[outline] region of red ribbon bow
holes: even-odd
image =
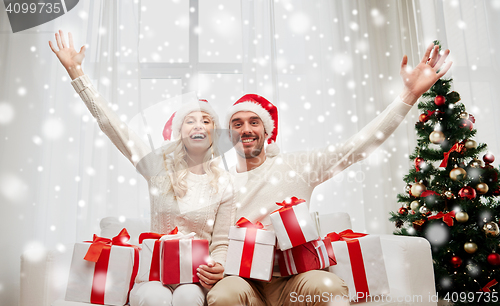
[[[263,224],[261,222],[257,221],[255,224],[243,217],[242,217],[237,221],[236,226],[241,227],[251,228],[262,229],[264,228]]]
[[[451,211],[447,213],[440,212],[437,214],[433,216],[428,217],[429,220],[442,218],[444,223],[445,223],[449,226],[453,226],[453,219],[455,216],[455,211]]]
[[[333,232],[326,235],[332,242],[337,241],[346,241],[366,236],[369,234],[359,233],[354,232],[350,228],[339,233]]]
[[[276,204],[283,207],[279,209],[274,211],[273,212],[273,213],[277,211],[282,211],[286,209],[290,208],[301,203],[307,202],[303,199],[299,199],[296,197],[291,197],[291,199],[289,200],[284,200],[282,203],[276,202]]]
[[[138,247],[127,243],[130,239],[130,236],[125,228],[123,228],[118,235],[112,238],[112,239],[100,237],[94,234],[93,241],[84,241],[92,243],[87,252],[84,259],[88,261],[97,262],[100,256],[102,251],[105,246],[113,246],[111,245],[119,246],[132,247],[136,248]]]
[[[430,190],[426,190],[422,192],[420,196],[421,197],[426,197],[432,195],[440,196],[437,192]]]
[[[464,153],[466,150],[464,143],[463,142],[457,143],[459,142],[455,143],[449,151],[444,153],[444,158],[441,164],[440,163],[440,167],[446,167],[448,162],[449,155],[453,152],[462,153]]]
[[[145,233],[141,233],[139,237],[139,244],[142,244],[143,240],[148,239],[159,239],[166,234],[160,234],[152,232],[147,232]],[[176,226],[168,235],[174,235],[178,233],[178,229]]]
[[[493,280],[489,282],[481,289],[480,290],[480,291],[484,292],[488,292],[492,291],[489,289],[493,286],[497,285],[499,283],[495,280],[497,279],[493,279]]]

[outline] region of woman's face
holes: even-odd
[[[214,128],[214,124],[211,117],[208,113],[201,111],[194,111],[189,114],[185,117],[181,127],[181,138],[184,145],[188,153],[198,153],[205,152],[209,148],[212,143],[211,133]]]

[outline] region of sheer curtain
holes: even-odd
[[[462,101],[477,120],[477,141],[488,143],[492,152],[498,151],[499,135],[486,132],[498,130],[496,95],[499,81],[494,77],[499,67],[495,55],[498,49],[498,34],[499,1],[420,1],[416,0],[342,1],[242,0],[244,91],[261,93],[279,106],[280,117],[278,142],[283,152],[323,147],[344,141],[363,127],[397,97],[403,87],[399,74],[400,61],[405,53],[409,56],[409,65],[416,65],[421,58],[426,47],[434,40],[440,40],[444,48],[451,48],[454,66],[446,77],[454,77],[454,89],[462,94]],[[339,175],[317,187],[312,198],[311,209],[323,213],[342,211],[350,213],[354,229],[374,233],[391,233],[394,227],[387,219],[389,211],[398,209],[396,195],[404,190],[402,178],[412,165],[408,158],[416,145],[414,126],[419,114],[416,105],[395,133],[366,160],[352,166]]]
[[[99,220],[106,216],[140,216],[148,213],[147,189],[133,167],[101,132],[84,104],[75,93],[66,72],[48,46],[49,39],[55,42],[54,33],[60,29],[67,33],[72,32],[77,50],[84,44],[88,44],[83,69],[89,75],[100,92],[112,103],[114,108],[124,121],[138,113],[141,108],[139,97],[138,43],[140,1],[103,1],[83,0],[72,10],[55,20],[31,29],[13,34],[5,10],[0,11],[0,132],[0,189],[2,245],[8,246],[9,251],[1,253],[0,298],[2,305],[17,305],[18,295],[20,254],[27,249],[53,249],[70,252],[65,246],[77,241],[92,239],[92,233],[99,233]]]

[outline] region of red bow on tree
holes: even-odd
[[[441,164],[440,163],[440,167],[446,167],[448,162],[449,155],[453,152],[462,153],[464,153],[466,150],[464,143],[463,142],[457,143],[459,142],[455,143],[449,151],[444,153],[444,158]]]
[[[253,228],[259,229],[263,229],[264,225],[260,222],[258,220],[255,224],[243,217],[242,217],[237,221],[236,226],[240,227]]]
[[[452,212],[446,213],[440,212],[434,216],[428,217],[429,220],[442,218],[444,223],[445,223],[449,226],[453,226],[453,217],[455,217],[455,211],[450,211]]]
[[[84,241],[92,243],[87,252],[84,259],[88,261],[97,262],[100,256],[102,251],[105,246],[113,246],[111,245],[119,246],[132,247],[136,248],[138,247],[127,243],[130,239],[130,236],[125,228],[120,231],[120,233],[111,239],[107,238],[100,237],[94,234],[93,241]]]
[[[426,190],[422,192],[420,196],[421,197],[426,197],[432,195],[440,196],[437,192],[430,190]]]
[[[497,285],[499,283],[495,280],[497,279],[493,279],[493,280],[489,282],[481,289],[479,290],[482,292],[488,292],[492,291],[489,289],[493,286]]]

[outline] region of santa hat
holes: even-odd
[[[242,111],[249,111],[253,112],[259,116],[263,123],[265,131],[267,134],[266,138],[269,145],[266,150],[267,155],[273,156],[279,153],[279,149],[275,143],[278,132],[278,115],[276,106],[263,97],[255,94],[246,94],[234,103],[227,113],[226,118],[230,129],[230,118],[236,113]]]
[[[191,101],[184,104],[175,112],[172,115],[166,123],[163,130],[163,137],[165,141],[168,141],[180,139],[180,133],[181,127],[185,117],[192,112],[196,111],[200,111],[208,113],[211,117],[216,129],[220,127],[218,116],[217,114],[210,105],[207,100],[201,99],[197,101]]]

